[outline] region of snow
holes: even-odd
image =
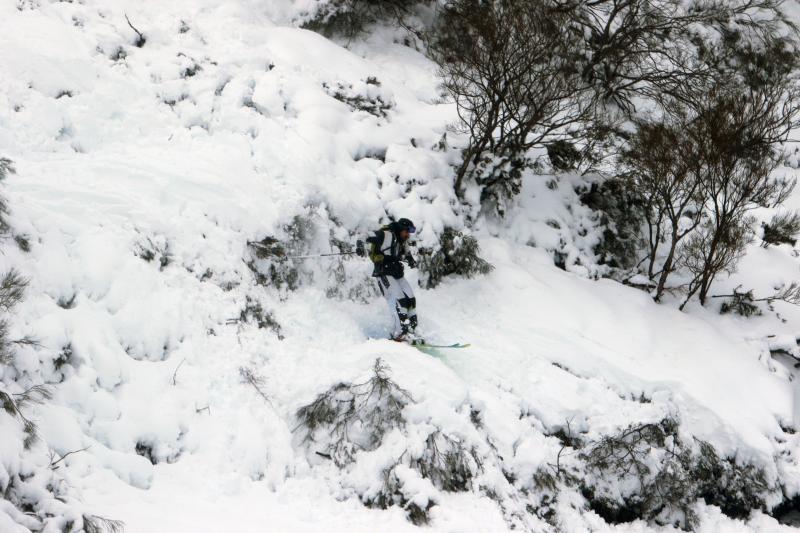
[[[799,310],[778,302],[783,323],[770,313],[748,320],[691,305],[687,314],[609,279],[596,281],[589,251],[597,240],[589,210],[578,206],[571,179],[558,180],[554,189],[528,177],[519,204],[504,223],[481,222],[474,231],[494,272],[478,279],[453,279],[417,295],[421,323],[430,341],[472,343],[472,348],[428,354],[383,340],[388,328],[383,301],[354,302],[328,298],[322,281],[288,292],[257,287],[245,262],[252,258],[245,242],[280,233],[284,225],[312,205],[321,221],[335,215],[340,239],[355,239],[389,215],[411,217],[420,228],[419,245],[430,245],[444,228],[463,226],[448,174],[454,151],[433,149],[456,116],[453,107],[439,100],[434,68],[420,53],[394,42],[388,29],[348,48],[293,25],[311,6],[310,2],[21,2],[0,4],[0,155],[13,159],[18,172],[5,182],[15,231],[30,239],[28,254],[9,244],[0,265],[18,267],[31,282],[13,327],[36,337],[42,347],[22,347],[14,364],[30,381],[51,383],[55,398],[35,410],[44,446],[61,456],[74,450],[59,469],[92,513],[125,521],[129,531],[416,531],[401,508],[368,509],[358,497],[375,489],[381,471],[410,444],[420,449],[429,429],[438,427],[476,443],[481,437],[469,420],[470,406],[480,412],[485,434],[520,480],[555,462],[561,442],[548,435],[567,427],[592,439],[630,424],[678,416],[682,433],[712,442],[720,455],[760,465],[792,495],[800,492],[797,439],[783,431],[794,419],[795,386],[791,369],[769,359],[769,348],[797,352]],[[416,402],[406,410],[412,436],[392,435],[378,453],[366,454],[344,472],[309,454],[293,440],[296,410],[336,383],[363,379],[379,356]],[[397,470],[412,501],[423,507],[432,501],[431,531],[502,531],[509,527],[499,507],[481,492],[442,493],[410,467]],[[797,260],[788,249],[752,247],[735,277],[719,282],[721,293],[745,282],[759,294],[797,278]],[[701,531],[779,530],[774,519],[756,512],[748,521],[735,521],[700,503]],[[644,522],[609,527],[596,514],[573,507],[566,497],[560,502],[562,530],[646,531]],[[322,84],[391,103],[386,119],[357,110],[332,97]],[[249,295],[276,316],[283,340],[272,331],[237,321]],[[0,477],[24,455],[18,442],[0,436]],[[240,378],[240,367],[256,369],[268,402]],[[0,531],[22,531],[13,510],[0,505]],[[570,272],[554,268],[551,254],[564,240]],[[367,281],[368,266],[348,259],[346,269],[356,282]],[[144,47],[136,48],[124,14],[148,37]],[[315,252],[327,252],[327,227],[321,228]],[[57,370],[55,361],[69,345],[71,362]],[[303,267],[318,274],[327,269],[324,258]],[[501,488],[506,481],[487,475],[486,484]],[[136,450],[149,445],[156,465]],[[180,76],[192,64],[201,67],[194,76]],[[127,55],[120,61],[109,59],[121,46]],[[531,519],[530,529],[546,529],[545,522]]]

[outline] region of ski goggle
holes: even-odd
[[[416,232],[416,228],[414,226],[410,226],[410,227],[405,228],[410,234],[414,234]]]

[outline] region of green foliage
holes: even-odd
[[[411,395],[390,378],[390,370],[381,359],[376,359],[370,379],[360,383],[338,383],[317,397],[313,402],[300,408],[296,414],[298,424],[294,431],[305,445],[316,447],[315,454],[331,460],[342,469],[357,460],[357,453],[378,450],[389,432],[406,430],[408,423],[403,414],[404,409],[415,402]],[[428,523],[428,511],[435,505],[431,500],[424,504],[411,498],[398,472],[400,468],[413,470],[441,490],[451,492],[471,491],[474,477],[482,468],[477,452],[457,437],[434,427],[427,435],[422,445],[409,448],[392,464],[384,469],[378,488],[361,497],[367,507],[387,508],[395,505],[405,509],[409,520],[418,525]]]
[[[421,280],[427,288],[434,288],[446,277],[452,275],[458,275],[470,278],[480,274],[486,274],[492,271],[494,267],[479,256],[480,248],[476,238],[451,228],[445,228],[441,236],[438,248],[432,249],[419,249],[419,268],[423,276]]]
[[[563,139],[559,139],[546,145],[548,157],[553,168],[557,172],[563,172],[576,169],[582,158],[581,153],[573,143]]]
[[[20,250],[24,252],[30,252],[30,243],[27,237],[23,235],[14,235],[14,239]]]
[[[385,434],[392,429],[403,426],[405,422],[402,415],[403,408],[413,401],[409,393],[389,378],[389,367],[380,359],[376,359],[373,369],[373,374],[367,381],[355,384],[345,383],[338,384],[319,396],[311,403],[299,409],[296,414],[299,423],[297,429],[303,433],[303,442],[312,443],[321,436],[317,430],[326,429],[322,434],[328,441],[323,453],[331,458],[337,465],[342,466],[353,461],[356,452],[360,450],[371,450],[379,446]],[[360,433],[358,440],[351,440]]]
[[[249,296],[247,296],[245,306],[242,310],[239,318],[240,322],[249,323],[255,323],[259,329],[270,329],[277,335],[278,339],[283,340],[283,336],[281,332],[281,326],[275,318],[273,314],[263,308],[260,302],[254,300]]]
[[[740,291],[738,287],[734,291],[729,300],[722,303],[720,310],[721,314],[735,313],[745,317],[758,316],[762,314],[761,309],[756,305],[753,290],[745,291]]]
[[[138,441],[135,446],[135,453],[140,456],[146,458],[151,464],[156,465],[159,461],[156,453],[155,452],[153,444],[145,441]]]
[[[303,216],[297,214],[291,222],[283,227],[284,238],[280,239],[272,236],[268,236],[253,244],[252,249],[257,261],[248,261],[248,266],[255,276],[258,284],[272,287],[282,290],[294,291],[299,287],[304,277],[300,262],[293,260],[291,256],[302,255],[308,251],[309,243],[315,226],[311,214]]]
[[[354,253],[352,241],[354,237],[343,229],[340,221],[326,209],[312,204],[307,206],[305,214],[294,216],[289,224],[284,225],[276,235],[264,237],[259,241],[249,243],[252,256],[246,263],[258,285],[276,289],[282,297],[303,285],[313,282],[324,289],[327,297],[339,299],[367,301],[377,294],[377,288],[363,267],[363,262]],[[346,254],[316,257],[320,254]]]
[[[712,446],[707,442],[697,440],[700,450],[692,465],[693,478],[697,480],[697,495],[710,505],[716,505],[728,516],[740,519],[748,517],[752,511],[758,509],[765,510],[765,495],[776,490],[768,482],[764,470],[751,464],[740,464],[730,458],[720,458]]]
[[[10,313],[13,307],[19,303],[23,298],[27,282],[17,271],[12,269],[4,274],[0,280],[0,311],[2,314],[0,317],[0,364],[6,364],[10,363],[15,349],[19,341],[10,337],[9,326]]]
[[[625,178],[611,178],[598,183],[592,183],[589,190],[580,195],[580,202],[598,213],[600,224],[603,230],[602,239],[594,250],[600,264],[606,264],[613,268],[630,269],[637,264],[642,245],[641,230],[644,220],[644,201],[639,191]]]
[[[69,341],[68,343],[64,345],[59,353],[58,357],[53,360],[53,365],[55,370],[60,370],[67,365],[74,363],[74,353],[72,345]]]
[[[484,154],[480,161],[475,165],[472,171],[472,176],[477,184],[481,187],[481,204],[501,217],[505,216],[512,201],[521,191],[523,173],[531,164],[530,160],[525,156],[525,150],[520,147],[519,149],[509,146],[507,155],[499,156],[490,153]]]
[[[703,499],[707,504],[718,506],[726,515],[736,518],[746,517],[755,509],[766,509],[766,498],[778,489],[767,482],[764,470],[751,464],[740,465],[733,459],[720,457],[709,443],[696,439],[691,443],[685,443],[679,437],[677,420],[667,417],[656,423],[632,425],[587,445],[580,453],[589,474],[584,480],[582,491],[592,509],[610,523],[627,522],[640,519],[661,524],[679,523],[686,529],[692,529],[698,521],[693,506],[698,499]],[[629,487],[620,492],[612,487]]]
[[[352,260],[341,258],[334,259],[329,272],[328,284],[326,288],[326,297],[331,298],[342,299],[350,301],[358,301],[364,303],[371,301],[375,296],[379,296],[379,292],[371,276],[366,276],[363,271],[357,273],[350,267],[354,264]],[[335,244],[336,248],[342,251],[351,251],[349,245],[345,246],[340,246]]]
[[[10,228],[7,220],[8,212],[8,206],[4,197],[0,196],[0,234],[4,234],[8,232]],[[16,170],[11,160],[4,157],[0,157],[0,181],[5,180],[10,175],[16,173]]]
[[[769,223],[762,224],[763,231],[762,240],[765,248],[771,245],[789,244],[791,246],[795,246],[800,232],[800,212],[792,212],[790,211],[777,214],[773,216]]]
[[[0,406],[4,411],[22,422],[25,434],[24,446],[27,450],[38,440],[37,427],[33,421],[26,417],[23,411],[26,407],[32,404],[39,404],[53,397],[49,388],[41,385],[35,385],[20,393],[12,394],[0,390]]]
[[[355,91],[352,84],[348,84],[337,82],[335,87],[331,87],[327,83],[323,83],[323,89],[334,98],[346,104],[352,111],[362,111],[372,115],[378,118],[386,118],[389,111],[395,106],[391,101],[387,101],[379,94],[372,94]],[[375,77],[371,77],[366,80],[367,87],[371,86],[380,86],[380,82]]]
[[[426,439],[423,453],[410,461],[410,466],[419,472],[424,478],[428,479],[437,487],[447,492],[464,492],[471,489],[475,470],[480,468],[480,462],[474,452],[466,448],[460,440],[439,430],[430,433]]]
[[[172,262],[172,254],[170,250],[168,241],[162,236],[157,236],[152,238],[148,236],[144,238],[141,242],[137,243],[135,249],[135,254],[146,262],[157,262],[161,271],[165,268]]]
[[[381,490],[376,494],[361,501],[367,506],[385,509],[393,505],[399,506],[405,509],[409,520],[416,525],[423,525],[429,523],[429,511],[435,504],[430,500],[423,506],[410,501],[396,470],[402,466],[407,466],[415,470],[424,478],[430,480],[435,487],[447,492],[464,492],[472,489],[474,477],[483,468],[475,451],[467,448],[460,440],[448,435],[437,429],[427,436],[421,452],[414,452],[414,456],[408,461],[400,461],[383,471],[384,482]]]

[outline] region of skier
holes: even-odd
[[[373,277],[377,278],[379,288],[386,300],[395,325],[391,339],[400,342],[422,343],[422,340],[414,333],[417,325],[416,300],[412,289],[404,277],[404,268],[401,261],[405,261],[411,269],[416,267],[416,262],[408,250],[407,241],[416,231],[414,224],[408,219],[402,218],[381,228],[365,241],[370,244],[369,257],[374,264]],[[364,255],[363,246],[359,251],[359,255]]]

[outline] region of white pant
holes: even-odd
[[[397,336],[404,333],[413,332],[417,324],[416,307],[416,303],[413,291],[410,285],[404,278],[396,279],[390,276],[380,276],[377,279],[380,290],[385,298],[394,322],[393,336]]]

